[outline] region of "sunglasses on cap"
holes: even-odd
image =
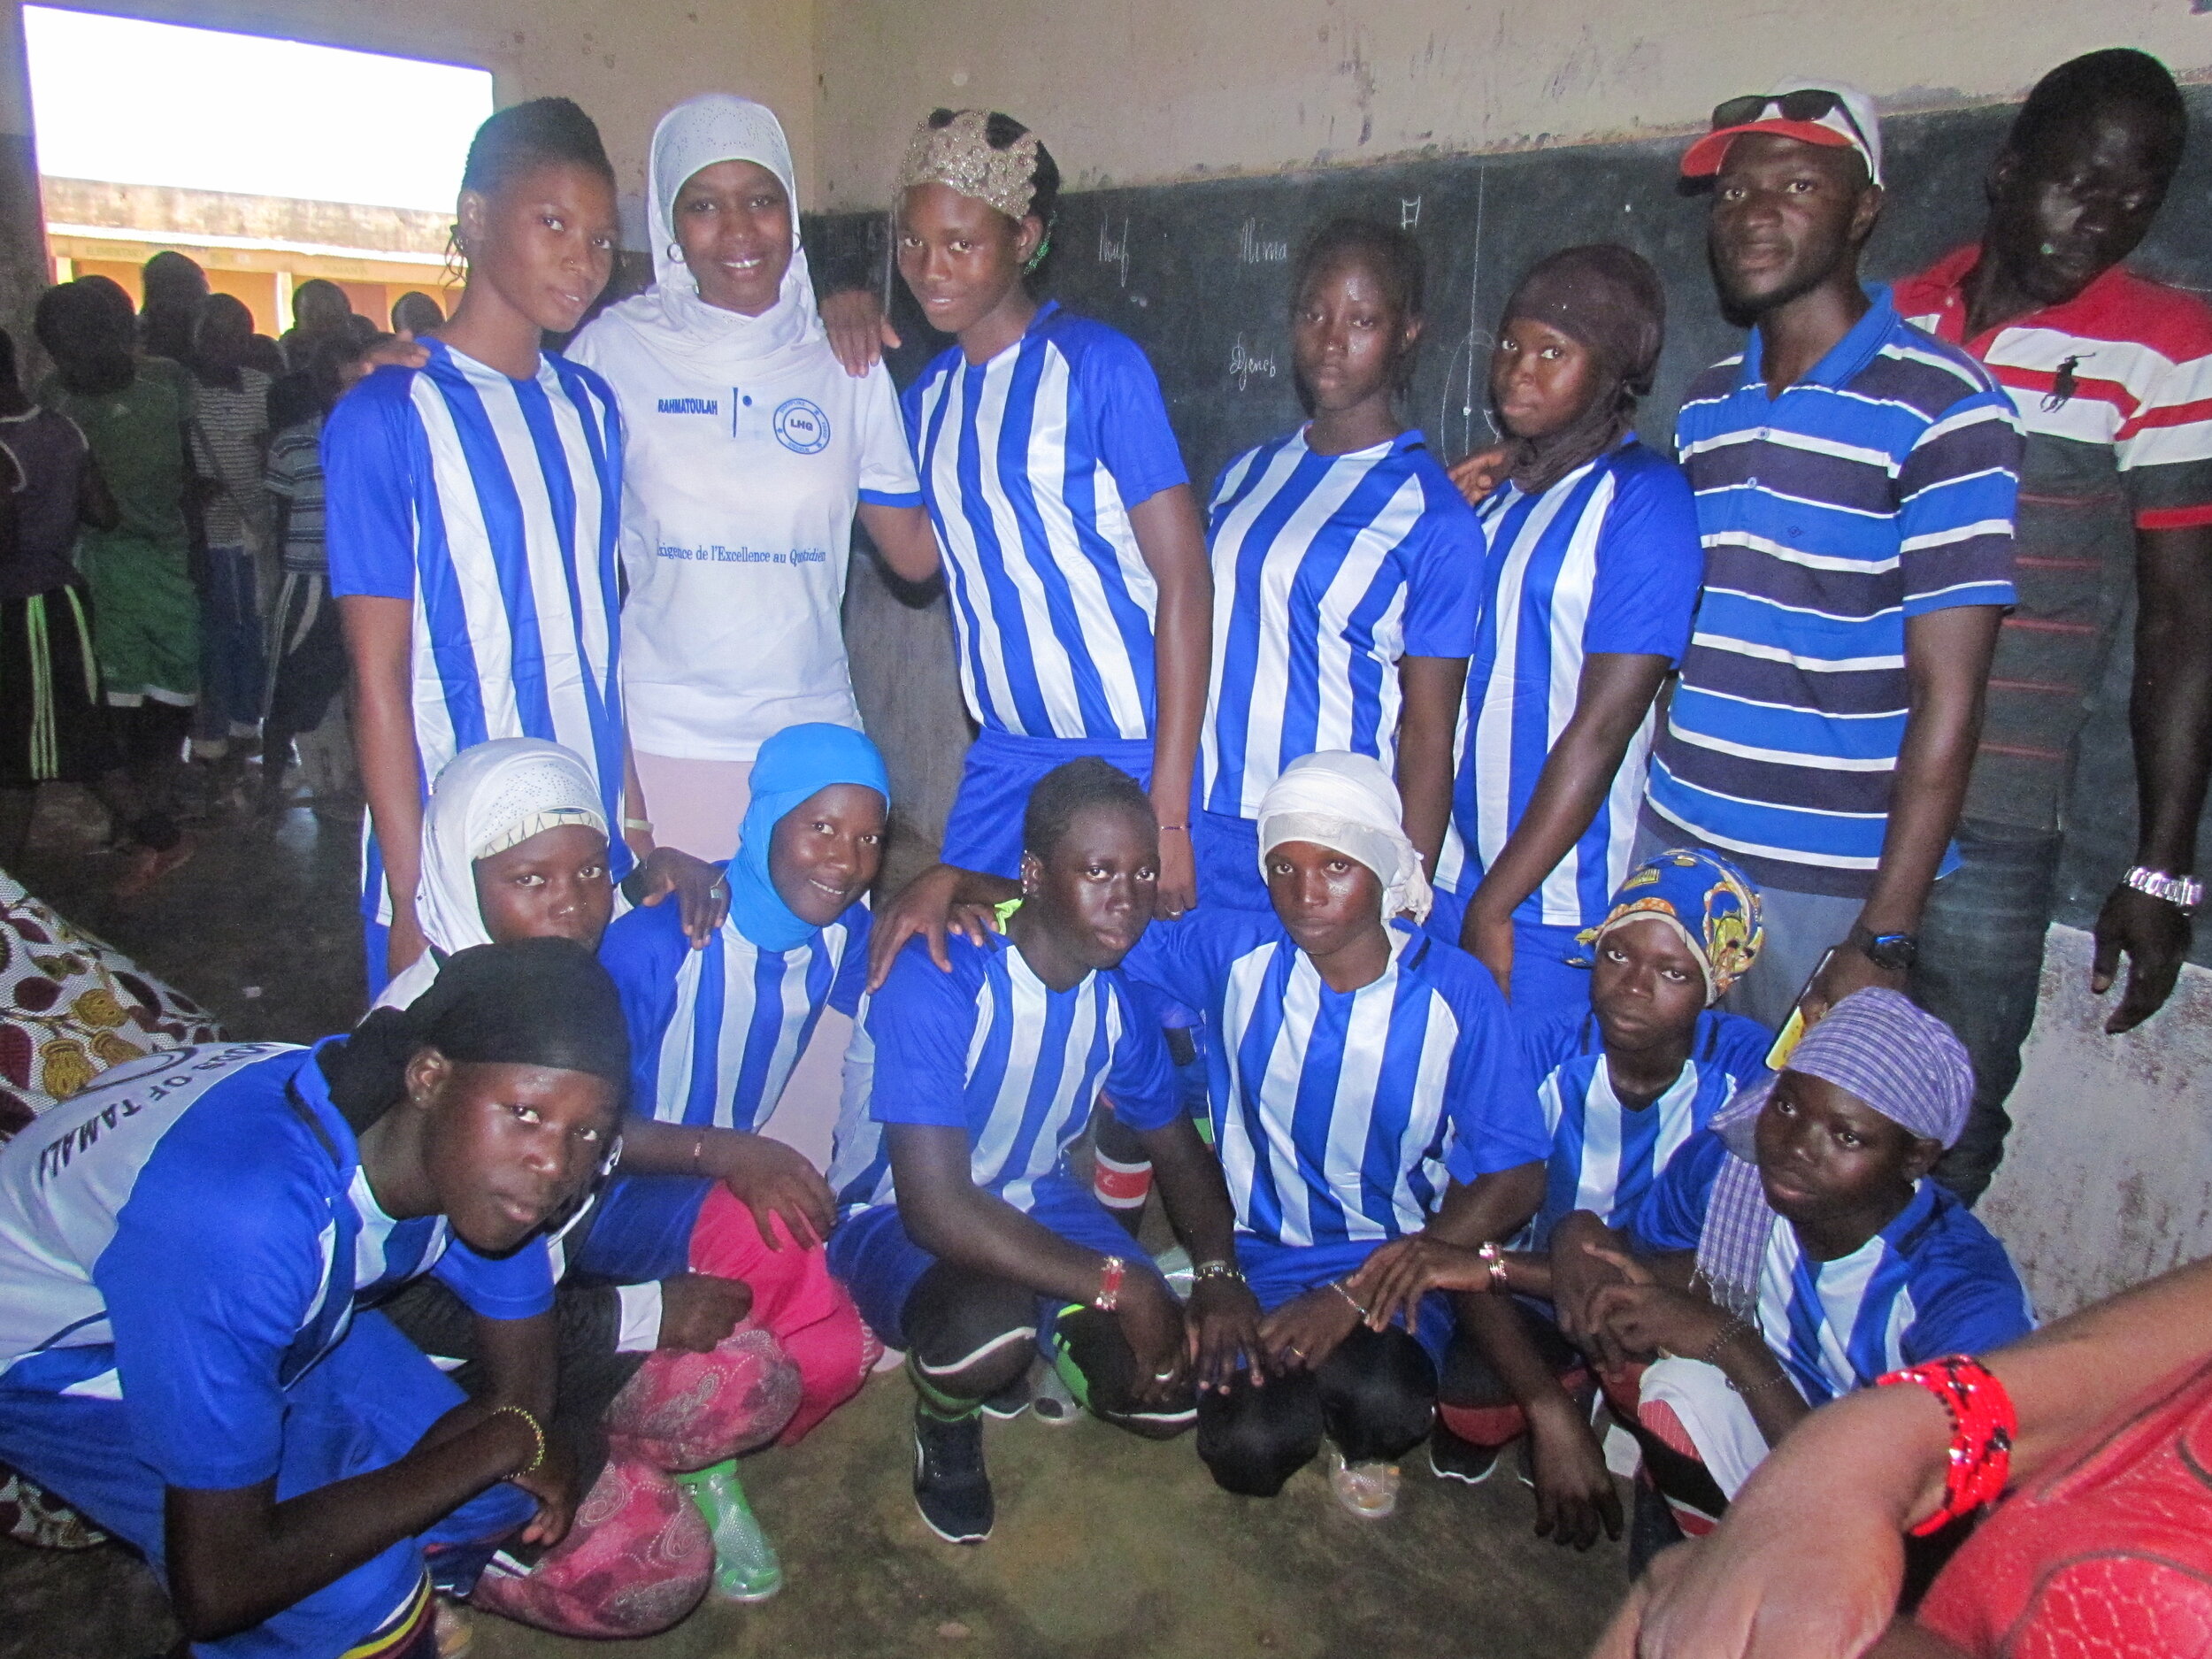
[[[1825,89],[1809,88],[1773,95],[1748,95],[1723,101],[1712,111],[1711,127],[1714,131],[1752,125],[1765,118],[1766,111],[1772,108],[1785,120],[1800,123],[1814,123],[1832,113],[1840,115],[1862,146],[1871,149],[1865,134],[1840,94]]]

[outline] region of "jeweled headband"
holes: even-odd
[[[943,127],[921,126],[911,141],[897,181],[900,191],[927,182],[941,182],[962,195],[982,201],[1018,222],[1029,216],[1040,143],[1034,133],[1025,133],[1005,150],[993,148],[987,138],[988,114],[977,110],[963,110]]]

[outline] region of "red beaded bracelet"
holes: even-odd
[[[2014,1406],[2001,1382],[1974,1358],[1955,1355],[1879,1377],[1876,1386],[1911,1384],[1926,1389],[1944,1406],[1954,1432],[1947,1448],[1944,1505],[1910,1531],[1913,1536],[1925,1536],[1995,1502],[2008,1483],[2010,1455],[2018,1428]]]

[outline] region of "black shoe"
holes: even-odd
[[[1428,1445],[1428,1458],[1432,1473],[1440,1478],[1457,1480],[1471,1485],[1480,1485],[1494,1472],[1502,1448],[1480,1446],[1462,1438],[1447,1427],[1440,1418],[1432,1428]]]
[[[949,1543],[978,1545],[989,1537],[995,1520],[995,1502],[984,1462],[981,1419],[977,1413],[949,1423],[918,1407],[915,1417],[916,1460],[913,1486],[918,1509],[932,1532]]]
[[[996,1393],[984,1399],[979,1406],[982,1412],[996,1420],[1010,1421],[1019,1417],[1032,1407],[1033,1394],[1028,1373],[1025,1371]]]
[[[1628,1571],[1632,1578],[1640,1575],[1655,1555],[1671,1545],[1684,1541],[1685,1535],[1668,1501],[1647,1476],[1640,1475],[1632,1483],[1633,1498],[1627,1559]]]

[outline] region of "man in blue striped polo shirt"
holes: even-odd
[[[1766,963],[1730,999],[1736,1010],[1778,1025],[1803,991],[1811,1014],[1869,985],[1903,990],[1929,887],[1957,862],[1950,845],[1977,741],[1984,688],[2001,614],[2012,602],[2013,519],[2022,441],[2009,401],[1978,363],[1903,323],[1885,288],[1863,289],[1856,266],[1882,203],[1880,138],[1870,100],[1850,88],[1794,82],[1718,106],[1712,130],[1684,156],[1685,176],[1715,175],[1709,250],[1724,310],[1754,326],[1744,350],[1697,378],[1678,419],[1678,451],[1694,488],[1706,566],[1701,610],[1651,770],[1646,830],[1663,845],[1686,836],[1736,860],[1765,895]]]

